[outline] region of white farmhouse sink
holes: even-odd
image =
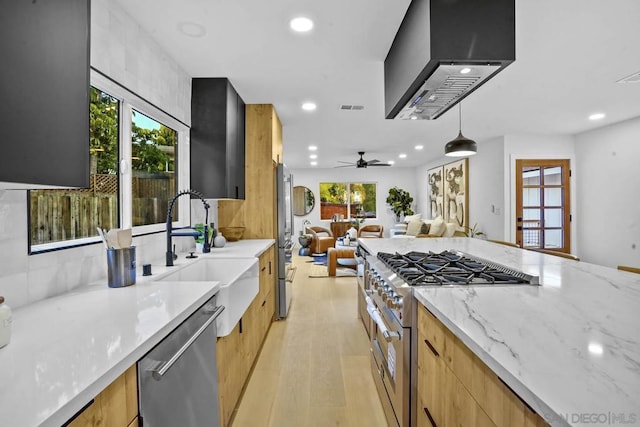
[[[160,281],[190,282],[199,281],[220,281],[220,286],[217,296],[217,304],[225,307],[217,321],[217,336],[221,337],[229,334],[233,329],[259,291],[259,270],[258,258],[202,258],[193,263],[179,267],[156,279]]]

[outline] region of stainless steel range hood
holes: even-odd
[[[515,60],[515,0],[413,0],[409,7],[384,63],[385,79],[385,113],[387,119],[434,119],[438,117]]]

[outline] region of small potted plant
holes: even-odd
[[[408,215],[413,215],[414,211],[410,208],[413,201],[413,199],[408,191],[401,189],[397,187],[392,187],[394,188],[389,189],[389,193],[386,202],[391,208],[394,213],[396,217],[396,221],[400,222],[401,218]]]
[[[467,237],[473,238],[482,236],[485,234],[481,231],[480,231],[477,223],[475,223],[471,228],[467,226],[464,226],[465,231],[463,232],[466,237]]]

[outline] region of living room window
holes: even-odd
[[[35,253],[99,242],[97,228],[133,228],[134,234],[164,231],[168,202],[180,188],[179,183],[187,183],[189,172],[187,146],[189,130],[187,126],[110,79],[92,70],[91,75],[90,120],[90,149],[91,163],[90,189],[76,189],[33,190],[29,192],[29,253]],[[189,208],[188,202],[175,204],[173,214],[174,226],[187,225]]]
[[[320,192],[321,220],[331,220],[336,214],[345,216],[343,218],[361,218],[368,219],[377,217],[376,206],[376,193],[377,187],[376,183],[349,182],[341,183],[320,183]]]

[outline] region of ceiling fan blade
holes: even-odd
[[[373,160],[365,161],[369,164],[378,163],[380,163],[380,160],[376,159],[374,159]]]
[[[352,165],[354,165],[356,164],[352,162],[338,161],[336,162],[341,163]]]
[[[334,166],[334,168],[341,168],[350,167],[354,167],[357,165],[353,164],[346,164],[348,165]]]
[[[390,164],[386,163],[376,163],[372,164],[368,164],[368,166],[391,166]]]

